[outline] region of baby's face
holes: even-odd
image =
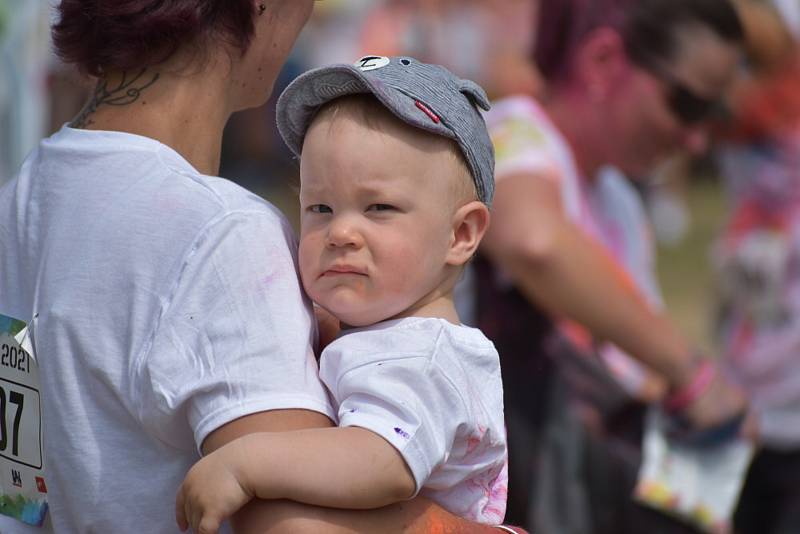
[[[454,211],[452,175],[460,169],[445,143],[431,143],[427,137],[419,138],[409,128],[388,125],[378,130],[362,124],[356,117],[343,114],[334,118],[326,115],[315,120],[306,135],[301,162],[301,211],[300,270],[304,287],[312,299],[348,325],[361,326],[410,313],[417,307],[438,296],[449,268],[446,257],[453,238],[452,220]]]

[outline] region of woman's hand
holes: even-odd
[[[701,429],[710,428],[721,424],[733,418],[744,414],[747,407],[747,401],[742,392],[724,379],[718,372],[706,391],[686,407],[684,413],[687,418],[694,428]]]

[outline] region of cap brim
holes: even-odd
[[[278,99],[276,114],[278,129],[285,142],[294,155],[300,156],[307,129],[321,106],[340,97],[356,94],[374,94],[387,109],[401,120],[411,125],[453,139],[457,139],[450,129],[418,109],[415,97],[405,93],[399,87],[389,87],[381,80],[367,75],[355,66],[342,64],[312,70],[296,78],[284,91]]]

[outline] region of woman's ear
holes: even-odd
[[[591,32],[586,38],[577,53],[574,61],[575,77],[582,82],[592,100],[598,102],[604,101],[619,83],[619,78],[628,67],[628,62],[623,40],[617,31],[607,28],[601,28]]]
[[[461,207],[454,213],[452,221],[452,235],[451,244],[446,258],[447,264],[457,266],[463,265],[469,261],[475,253],[488,227],[490,220],[489,208],[482,202],[475,200],[469,202]]]

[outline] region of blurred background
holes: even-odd
[[[480,82],[493,99],[517,93],[538,93],[542,83],[529,59],[535,31],[537,0],[327,0],[317,3],[311,23],[306,27],[277,85],[275,95],[298,74],[310,68],[333,62],[352,62],[366,54],[390,55],[405,54],[446,65],[459,75]],[[678,158],[657,171],[643,189],[659,243],[659,274],[670,313],[687,336],[702,346],[711,347],[710,324],[713,285],[709,274],[708,249],[722,221],[724,202],[713,154],[699,161]],[[54,0],[0,0],[0,184],[11,177],[26,155],[41,138],[57,130],[80,109],[93,82],[81,78],[53,56],[48,38]],[[274,99],[262,107],[235,115],[227,127],[221,174],[271,200],[296,221],[294,190],[299,169],[283,146],[274,127]],[[800,30],[800,1],[777,0],[787,27]]]
[[[729,95],[727,120],[718,126],[706,154],[691,156],[679,154],[636,182],[658,243],[658,276],[670,316],[689,340],[710,353],[717,353],[715,323],[721,315],[726,278],[719,268],[726,235],[737,238],[756,226],[755,238],[737,249],[738,259],[754,268],[744,273],[745,286],[734,287],[735,296],[750,299],[746,304],[764,312],[759,295],[769,296],[774,281],[800,272],[800,255],[790,262],[772,247],[771,222],[747,206],[782,206],[786,197],[796,198],[800,183],[800,62],[795,49],[800,32],[800,0],[736,0],[747,33],[747,48],[738,79]],[[316,4],[315,11],[277,83],[272,101],[261,107],[236,114],[228,124],[224,140],[221,175],[272,201],[297,225],[298,166],[280,140],[275,127],[275,98],[293,78],[310,68],[337,62],[352,63],[364,55],[410,55],[427,62],[442,63],[460,76],[480,82],[492,99],[518,94],[541,95],[546,88],[531,58],[538,16],[538,0],[325,0]],[[94,84],[63,64],[52,54],[48,33],[56,0],[0,0],[0,186],[11,178],[27,154],[40,139],[56,131],[80,110]],[[792,237],[794,246],[800,244],[800,228]],[[786,209],[795,213],[796,202]]]

